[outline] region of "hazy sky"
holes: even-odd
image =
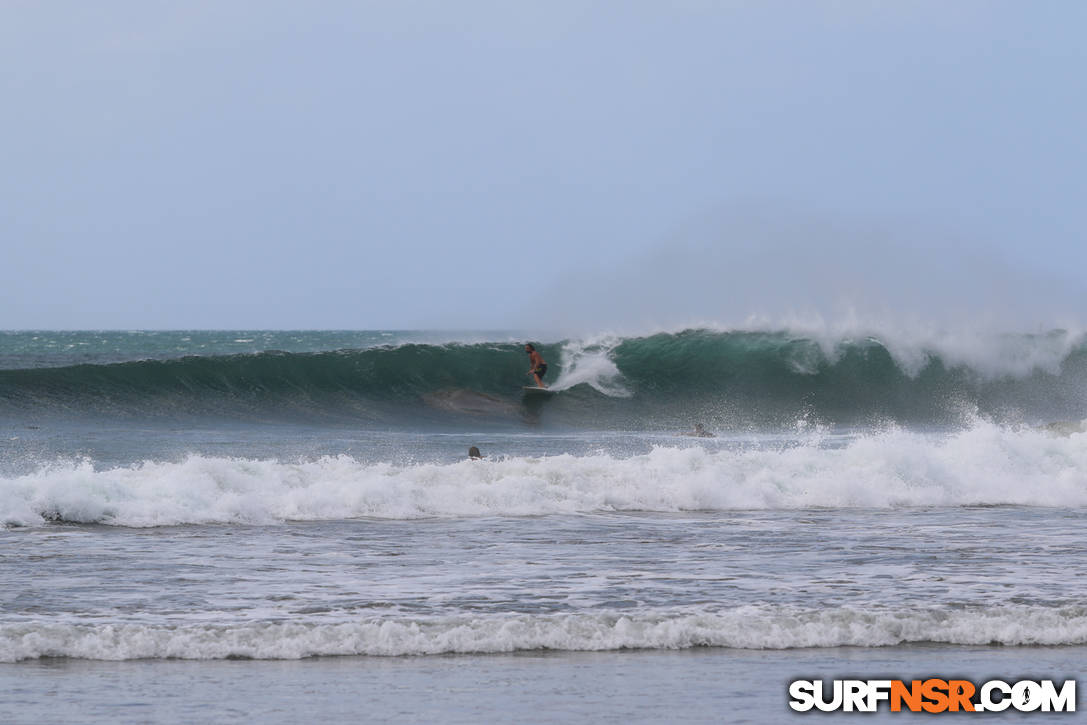
[[[1058,323],[1087,316],[1087,4],[1077,1],[829,2],[277,2],[266,0],[195,2],[5,2],[0,5],[0,328],[535,328],[742,320],[748,315],[881,309],[924,316],[948,311]]]

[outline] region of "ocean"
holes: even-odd
[[[789,682],[798,679],[1078,680],[1087,660],[1087,341],[1082,332],[832,334],[792,329],[743,330],[708,328],[532,341],[514,332],[314,331],[0,331],[0,722],[166,723],[340,720],[432,722],[777,722],[814,716],[790,709]],[[553,395],[525,397],[528,340],[544,354]],[[822,718],[913,722],[927,717],[884,708],[874,715],[840,713]],[[976,717],[1019,722],[1078,717],[1007,710]],[[699,424],[713,437],[689,436]]]

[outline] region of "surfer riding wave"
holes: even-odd
[[[538,387],[543,388],[547,387],[542,380],[547,371],[548,366],[540,354],[531,343],[525,345],[525,352],[529,354],[531,367],[527,374],[532,374]]]

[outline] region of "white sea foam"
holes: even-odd
[[[420,618],[364,618],[337,623],[275,622],[234,625],[182,624],[27,622],[0,624],[0,660],[9,662],[46,657],[121,660],[151,658],[215,659],[231,658],[286,659],[333,655],[397,656],[454,653],[495,653],[531,650],[596,651],[627,649],[681,649],[704,646],[749,649],[780,649],[848,646],[873,647],[925,642],[971,645],[1087,645],[1087,609],[1076,607],[1001,606],[970,609],[839,609],[817,610],[751,605],[723,611],[618,613],[608,612],[549,615],[522,614]]]
[[[1058,436],[1031,429],[1009,429],[984,422],[961,432],[939,435],[896,430],[859,437],[840,447],[828,447],[816,439],[769,449],[659,447],[646,454],[628,457],[608,455],[525,457],[448,464],[401,465],[364,463],[343,455],[293,463],[193,455],[181,462],[149,462],[99,471],[90,461],[54,463],[24,475],[0,479],[0,521],[8,525],[38,525],[49,519],[139,527],[192,523],[271,523],[289,520],[329,520],[360,517],[397,519],[622,511],[672,511],[825,507],[951,506],[985,504],[1087,507],[1087,432]]]
[[[1080,324],[1070,321],[1062,328],[1015,331],[999,331],[991,326],[942,326],[917,320],[895,321],[864,314],[851,309],[831,319],[815,313],[771,316],[753,315],[734,323],[694,320],[682,325],[647,326],[591,335],[566,345],[572,350],[599,345],[612,341],[616,344],[626,338],[678,333],[684,330],[703,330],[716,333],[781,332],[815,342],[828,360],[835,361],[841,356],[843,342],[874,341],[885,347],[898,367],[910,377],[918,375],[929,363],[932,356],[937,356],[948,367],[967,367],[988,380],[1008,377],[1021,378],[1036,372],[1058,374],[1062,363],[1073,351],[1087,344],[1087,333]]]
[[[621,382],[621,373],[611,358],[611,351],[622,342],[622,338],[609,336],[588,339],[567,341],[563,346],[561,355],[562,374],[551,387],[554,391],[561,391],[580,384],[587,384],[603,394],[613,397],[630,397],[631,393]]]
[[[1064,329],[1014,333],[998,332],[990,327],[946,327],[915,321],[889,322],[851,310],[832,320],[816,314],[773,318],[752,316],[736,327],[702,323],[699,327],[721,332],[736,331],[783,331],[815,341],[829,360],[837,359],[841,351],[840,344],[846,341],[873,340],[884,346],[898,367],[908,376],[916,376],[929,362],[932,355],[938,356],[946,367],[964,366],[989,379],[1008,377],[1022,378],[1036,372],[1057,374],[1063,362],[1071,352],[1087,343],[1087,335],[1079,325],[1070,325]]]

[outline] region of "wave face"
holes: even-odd
[[[1064,507],[1087,506],[1087,432],[1060,436],[1033,430],[1011,430],[981,422],[970,429],[949,435],[893,430],[857,438],[842,446],[828,446],[816,436],[807,443],[748,449],[712,451],[702,447],[656,448],[646,454],[622,458],[609,455],[526,457],[448,464],[399,465],[362,462],[344,455],[294,463],[192,455],[182,462],[152,462],[99,470],[90,461],[54,463],[29,473],[0,479],[0,525],[33,527],[51,521],[142,527],[188,524],[271,524],[300,520],[338,520],[362,517],[405,520],[440,517],[525,516],[611,512],[666,512],[859,507],[1015,505]]]
[[[784,649],[849,646],[874,647],[913,643],[942,643],[976,645],[1087,645],[1087,610],[1081,607],[999,606],[963,609],[865,609],[848,608],[813,610],[776,606],[744,606],[729,610],[694,613],[587,613],[556,615],[519,614],[401,619],[368,617],[342,623],[276,622],[231,625],[118,623],[111,625],[52,622],[0,623],[0,663],[47,657],[67,657],[104,660],[159,658],[198,659],[295,659],[318,656],[347,655],[393,656],[456,653],[496,653],[532,650],[599,651],[626,649],[684,649],[707,646],[746,649]]]
[[[716,427],[788,424],[798,419],[845,425],[896,422],[951,425],[976,412],[1003,420],[1081,419],[1087,415],[1087,348],[1083,336],[1062,332],[968,340],[946,338],[914,343],[872,337],[825,340],[782,332],[723,332],[703,329],[636,337],[564,342],[538,346],[552,367],[547,380],[562,394],[545,401],[522,401],[520,388],[528,382],[526,357],[518,343],[413,344],[320,352],[265,352],[3,370],[0,374],[0,416],[24,421],[28,416],[175,418],[186,416],[252,420],[306,420],[392,427],[470,420],[483,424],[581,426],[624,429],[665,429],[699,420]]]

